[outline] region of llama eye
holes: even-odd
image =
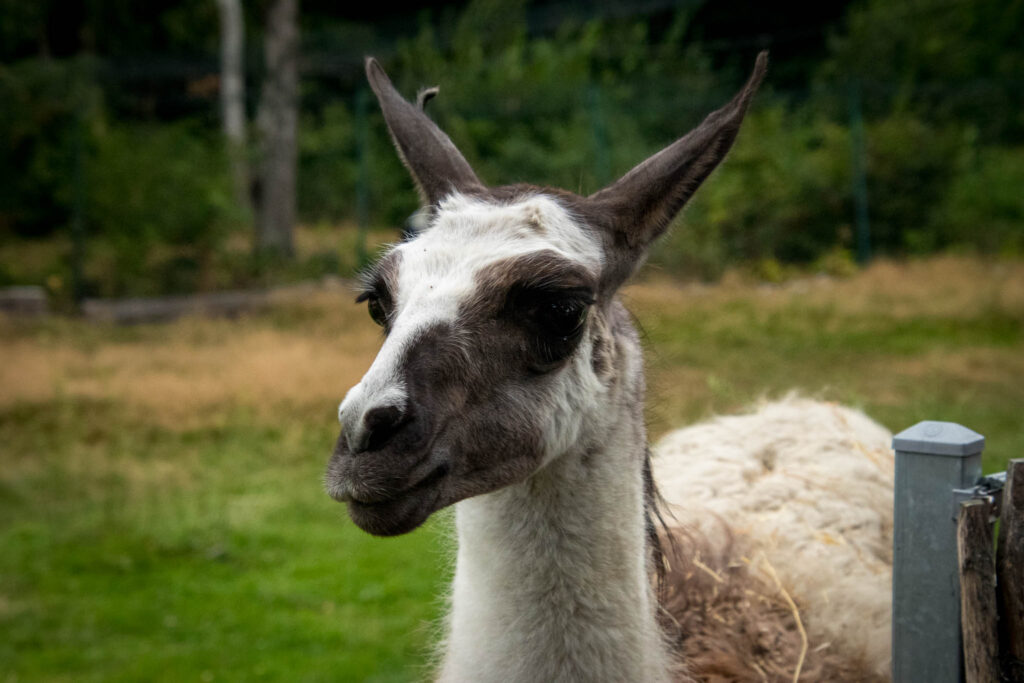
[[[544,302],[535,309],[533,318],[540,327],[550,335],[562,338],[568,338],[574,336],[581,330],[586,319],[587,306],[584,302],[572,299],[557,299]]]
[[[589,308],[593,301],[589,293],[575,290],[537,290],[526,289],[514,292],[510,297],[511,309],[519,319],[535,332],[548,341],[572,342],[578,336],[584,326]]]
[[[386,303],[386,298],[372,291],[365,291],[357,297],[356,303],[367,302],[367,308],[371,318],[377,324],[386,328],[388,321],[388,313]]]
[[[387,314],[381,301],[377,296],[372,296],[367,299],[367,307],[370,316],[375,323],[383,327],[387,324]]]

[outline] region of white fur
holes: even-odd
[[[339,419],[343,424],[362,425],[361,419],[347,419],[363,415],[372,408],[401,404],[405,398],[400,365],[409,346],[421,331],[433,325],[455,320],[459,306],[473,294],[477,273],[488,265],[510,258],[544,250],[554,252],[595,272],[599,271],[603,259],[600,245],[575,223],[571,215],[552,198],[537,194],[510,205],[496,205],[454,193],[441,203],[434,223],[415,240],[396,245],[393,249],[401,258],[393,319],[394,325],[372,365],[359,384],[350,390],[339,407]]]
[[[599,406],[610,392],[598,390],[582,409],[589,413],[586,435],[524,483],[461,502],[456,507],[458,551],[446,650],[440,680],[445,682],[626,681],[653,682],[670,680],[671,668],[656,620],[642,531],[644,498],[640,463],[644,455],[643,442],[628,430],[614,429],[621,424]],[[626,365],[639,370],[638,353]],[[603,413],[604,420],[595,424],[595,415]]]
[[[440,679],[448,682],[633,681],[656,683],[668,680],[671,668],[657,623],[645,551],[642,469],[645,435],[625,394],[639,392],[624,380],[605,385],[593,372],[592,344],[585,340],[569,364],[560,370],[536,411],[545,451],[539,469],[528,481],[456,504],[459,546],[447,643]],[[438,323],[454,321],[461,303],[474,293],[476,274],[491,263],[540,251],[551,251],[598,274],[603,258],[602,246],[553,199],[537,195],[509,205],[495,205],[456,195],[442,202],[433,224],[415,240],[395,246],[400,258],[393,327],[378,356],[362,381],[348,393],[338,412],[347,425],[373,407],[397,403],[404,396],[399,366],[420,331]],[[623,379],[642,382],[642,358],[632,340],[617,340]],[[590,332],[608,334],[594,323]]]
[[[890,433],[860,412],[834,404],[793,397],[762,405],[753,414],[718,418],[667,434],[654,448],[653,472],[664,497],[678,521],[701,528],[710,540],[721,534],[720,520],[767,557],[789,592],[801,602],[803,615],[810,632],[839,651],[873,664],[879,676],[889,675],[890,648],[893,498],[893,458]]]
[[[458,503],[455,508],[459,543],[446,650],[440,678],[449,682],[624,681],[666,681],[668,662],[656,622],[644,551],[643,494],[639,463],[643,455],[643,435],[610,429],[624,421],[622,415],[609,414],[609,405],[625,412],[621,386],[606,387],[593,373],[590,343],[584,343],[551,387],[542,406],[536,406],[545,450],[540,470],[528,481]],[[459,303],[473,293],[476,273],[491,263],[545,249],[598,273],[603,259],[600,245],[554,200],[539,195],[502,207],[455,195],[442,203],[435,222],[418,239],[395,248],[401,255],[397,325],[390,338],[411,339],[419,327],[454,318]],[[642,362],[636,349],[623,348],[626,376],[639,377]],[[401,339],[389,353],[401,356]]]

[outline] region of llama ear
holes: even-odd
[[[594,215],[604,217],[601,222],[611,233],[611,243],[617,252],[615,261],[627,260],[628,271],[639,261],[648,245],[665,231],[671,222],[700,185],[726,155],[735,139],[750,102],[764,76],[767,65],[767,52],[763,51],[758,56],[752,73],[743,89],[725,106],[709,115],[697,128],[634,168],[613,184],[586,199]]]
[[[468,163],[449,138],[423,111],[426,100],[436,93],[436,89],[424,91],[418,106],[406,101],[396,90],[383,69],[373,57],[366,59],[367,78],[379,102],[392,138],[400,157],[412,176],[426,205],[434,205],[453,191],[466,191],[483,187]]]

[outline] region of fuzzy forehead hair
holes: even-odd
[[[361,300],[373,297],[385,297],[392,310],[392,320],[406,329],[454,320],[469,301],[481,301],[487,293],[499,298],[514,285],[525,284],[535,288],[593,289],[603,262],[601,244],[557,199],[541,194],[527,194],[513,201],[497,203],[455,193],[441,201],[429,226],[410,240],[395,245],[363,275]]]

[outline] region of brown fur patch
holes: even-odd
[[[599,334],[593,340],[591,361],[593,370],[596,375],[603,380],[607,378],[613,368],[612,356],[613,348],[609,339],[604,334]]]
[[[496,313],[505,305],[507,295],[515,286],[542,289],[575,289],[593,292],[596,282],[595,276],[579,264],[566,259],[551,251],[544,250],[499,261],[484,267],[477,273],[473,297],[460,308],[460,317],[483,316]]]
[[[669,530],[662,543],[667,564],[662,609],[662,623],[676,651],[687,667],[694,680],[716,683],[735,682],[792,681],[799,665],[799,681],[880,681],[867,662],[853,661],[836,653],[828,642],[806,641],[799,621],[799,604],[789,602],[781,587],[772,580],[770,567],[762,557],[748,557],[745,545],[723,522],[721,536],[712,540],[692,530],[677,528]]]

